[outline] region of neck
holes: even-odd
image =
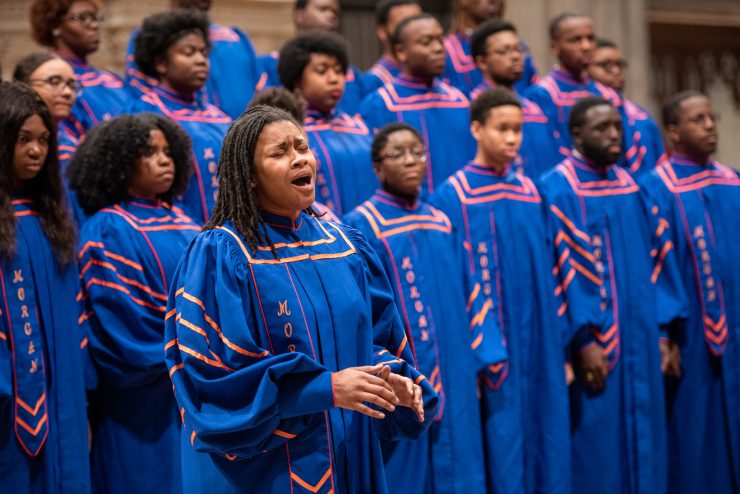
[[[58,41],[55,47],[56,53],[63,57],[74,58],[79,59],[86,63],[87,61],[87,54],[78,53],[73,50],[64,42]]]
[[[692,150],[687,149],[679,143],[674,143],[675,149],[674,155],[680,156],[686,159],[696,163],[703,164],[708,164],[711,160],[712,155],[710,154],[696,152]]]
[[[586,69],[576,68],[569,68],[561,64],[558,68],[578,82],[585,82],[588,78]]]
[[[155,202],[158,198],[157,194],[151,193],[146,191],[138,190],[129,187],[128,192],[129,196],[139,199]]]
[[[393,187],[386,183],[383,183],[383,191],[392,196],[398,200],[404,203],[405,206],[411,207],[415,204],[418,197],[418,190],[413,193],[405,193],[394,189]]]
[[[585,156],[582,151],[578,149],[574,149],[572,152],[572,156],[585,165],[592,169],[596,172],[600,174],[605,174],[613,163],[601,163],[594,160]]]
[[[490,75],[486,78],[488,83],[495,87],[502,87],[509,90],[514,91],[513,85],[514,81],[499,79],[492,77]]]
[[[185,101],[190,102],[194,102],[195,98],[196,91],[192,90],[184,90],[181,88],[177,88],[170,84],[169,80],[163,79],[160,82],[160,86],[169,91],[175,93],[179,97]]]
[[[409,73],[404,71],[405,75],[429,87],[433,85],[436,77],[432,75],[422,75]]]
[[[498,160],[490,158],[479,151],[476,155],[474,159],[474,163],[482,167],[488,168],[498,175],[503,175],[506,171],[509,165],[509,161],[502,162]]]

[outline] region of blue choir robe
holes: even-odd
[[[208,221],[218,193],[217,169],[223,139],[232,121],[230,117],[213,105],[204,102],[197,97],[191,102],[186,101],[173,92],[157,84],[137,100],[132,107],[132,113],[149,112],[161,114],[175,120],[191,138],[193,154],[195,163],[194,172],[188,189],[182,196],[175,199],[175,204],[182,209],[184,213],[195,221],[204,224]]]
[[[16,256],[0,261],[0,413],[0,492],[42,494],[88,493],[90,489],[84,363],[87,341],[80,326],[81,312],[77,298],[80,288],[77,265],[73,262],[63,268],[56,262],[51,245],[42,229],[38,213],[31,200],[14,194],[12,202],[16,225]]]
[[[682,317],[662,320],[670,336],[680,346],[682,378],[667,380],[666,397],[668,406],[669,492],[681,493],[708,492],[740,492],[740,343],[738,339],[740,324],[740,266],[736,249],[740,242],[740,226],[737,213],[740,209],[740,180],[736,171],[714,160],[702,164],[682,155],[675,155],[657,166],[654,171],[642,177],[641,188],[657,229],[670,225],[663,243],[655,252],[662,263],[654,274],[663,303],[680,307]]]
[[[444,42],[446,53],[446,67],[442,78],[468,95],[483,81],[484,77],[472,56],[471,36],[458,32],[452,33],[445,37]],[[526,44],[522,40],[521,44],[525,53],[524,72],[520,78],[514,85],[517,91],[522,92],[538,81],[538,76],[536,67]]]
[[[406,74],[402,73],[389,84],[383,86],[367,96],[362,105],[361,113],[368,127],[376,131],[389,123],[404,122],[415,128],[421,135],[428,150],[428,157],[426,169],[426,178],[422,185],[422,197],[431,194],[436,186],[441,183],[475,154],[475,142],[470,132],[469,100],[461,91],[439,80],[435,80],[431,87]]]
[[[659,346],[659,322],[657,290],[651,280],[655,262],[650,250],[657,244],[635,181],[621,166],[613,165],[601,172],[574,150],[571,156],[542,177],[540,189],[548,208],[548,225],[557,265],[555,269],[558,292],[563,294],[570,323],[566,336],[574,351],[594,345],[606,356],[609,370],[604,390],[596,393],[587,390],[578,378],[570,387],[572,463],[572,483],[579,491],[606,493],[649,493],[666,492],[667,462],[665,408]]]
[[[373,196],[345,217],[345,223],[356,228],[363,234],[380,259],[391,282],[396,304],[400,309],[406,333],[420,372],[429,377],[441,400],[440,408],[428,433],[415,441],[382,442],[389,484],[404,494],[486,493],[485,466],[477,375],[488,365],[494,365],[506,359],[506,352],[496,320],[491,299],[482,295],[480,284],[474,284],[467,271],[462,245],[448,218],[439,210],[419,201],[413,204],[378,190]]]
[[[66,174],[66,171],[70,161],[75,153],[80,141],[66,126],[58,125],[57,140],[58,157],[64,186],[72,215],[79,228],[86,221],[87,216],[82,209],[77,200],[75,192],[69,186],[69,180]]]
[[[132,198],[102,209],[90,217],[81,230],[79,260],[86,309],[89,319],[89,351],[98,379],[98,386],[90,400],[93,440],[91,456],[93,491],[98,492],[119,493],[144,492],[182,493],[180,451],[181,419],[173,394],[162,350],[165,312],[170,281],[181,254],[201,228],[180,211],[163,203]]]
[[[531,178],[535,179],[561,161],[561,155],[557,150],[548,118],[537,104],[517,93],[517,96],[522,107],[522,117],[523,121],[522,132],[522,139],[517,159],[513,164],[516,169]],[[486,78],[480,85],[475,88],[471,94],[471,101],[475,99],[483,92],[494,87],[493,83]]]
[[[185,493],[272,492],[362,494],[394,492],[393,486],[386,484],[379,439],[418,438],[428,428],[437,410],[438,398],[430,383],[411,364],[413,357],[383,267],[362,236],[354,229],[302,213],[295,219],[264,212],[264,233],[274,243],[275,255],[266,242],[260,242],[256,251],[250,251],[231,221],[200,234],[187,249],[172,280],[165,330],[165,356],[183,418],[183,481]],[[395,372],[413,379],[422,387],[426,421],[419,423],[414,412],[401,406],[381,421],[334,406],[332,371],[385,362]]]
[[[71,111],[71,121],[68,127],[76,129],[75,137],[79,139],[94,126],[101,122],[115,117],[126,112],[132,101],[132,96],[123,80],[118,75],[106,70],[100,70],[78,58],[59,55],[72,66],[76,80],[81,90]]]
[[[665,158],[665,148],[662,134],[658,126],[650,114],[641,106],[619,94],[622,102],[621,106],[624,123],[624,158],[619,164],[624,167],[637,179],[642,175],[648,173],[661,161]]]
[[[622,111],[620,98],[617,92],[599,83],[587,78],[581,81],[576,81],[571,74],[556,66],[549,74],[541,79],[524,92],[524,96],[538,105],[545,114],[548,120],[557,151],[560,153],[560,158],[553,166],[563,159],[568,157],[572,146],[572,140],[568,127],[568,120],[571,108],[580,99],[590,96],[600,96],[610,101]]]
[[[304,130],[308,136],[309,144],[317,162],[316,179],[316,199],[338,215],[348,212],[372,194],[379,184],[373,169],[371,159],[372,136],[368,128],[359,116],[353,117],[342,111],[334,109],[329,115],[307,108],[304,124]]]
[[[255,51],[251,41],[247,34],[235,27],[232,28],[211,22],[209,26],[209,37],[211,48],[209,55],[210,75],[202,91],[204,101],[212,104],[234,119],[238,118],[246,109],[254,94],[261,75]],[[135,39],[141,28],[136,28],[131,34],[127,48],[125,73],[126,81],[132,91],[137,97],[148,91],[157,81],[141,72],[134,60]]]
[[[453,225],[462,231],[464,244],[469,247],[467,261],[470,272],[485,294],[494,300],[494,310],[508,350],[508,361],[488,367],[483,375],[484,440],[486,449],[489,493],[569,493],[571,488],[568,401],[565,381],[562,336],[565,320],[558,313],[561,300],[554,292],[555,284],[551,273],[554,264],[548,247],[542,200],[532,180],[510,168],[502,176],[479,164],[469,163],[451,177],[435,193],[430,202],[447,214]]]
[[[401,73],[401,68],[397,61],[383,54],[370,69],[363,74],[363,86],[367,95],[384,85],[389,83]]]
[[[360,105],[366,93],[363,83],[363,75],[359,68],[350,65],[345,75],[345,85],[343,94],[336,107],[350,115],[355,115],[359,113],[360,109]],[[279,56],[277,52],[273,52],[259,57],[262,74],[260,78],[261,88],[274,87],[281,87],[282,85],[277,69]]]

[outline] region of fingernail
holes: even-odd
[[[391,405],[390,410],[391,411],[395,411],[395,406]]]

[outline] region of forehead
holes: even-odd
[[[616,47],[602,47],[596,49],[594,53],[594,58],[599,59],[621,59],[621,50]]]
[[[406,4],[402,5],[397,5],[392,7],[388,12],[388,16],[387,25],[394,24],[400,22],[400,20],[416,15],[421,14],[422,10],[420,6],[416,4]]]
[[[442,27],[436,19],[432,18],[424,18],[411,21],[404,29],[401,38],[402,42],[416,39],[427,36],[442,36],[443,34]]]
[[[339,5],[337,0],[309,0],[306,6],[307,10],[308,8],[323,9],[330,8],[334,10],[339,10]]]
[[[80,0],[72,3],[68,10],[68,14],[80,13],[86,11],[98,11],[98,5],[94,2],[87,0]]]
[[[593,33],[593,22],[588,16],[578,16],[576,17],[569,17],[561,21],[558,27],[557,32],[558,38],[569,37],[578,34]]]
[[[490,108],[485,124],[489,125],[501,123],[510,123],[521,122],[522,118],[522,109],[518,106],[511,104],[507,104]]]
[[[395,131],[388,135],[384,148],[391,148],[405,146],[409,145],[420,144],[421,140],[412,131],[405,129]]]
[[[277,146],[282,145],[285,140],[289,138],[300,140],[304,140],[303,131],[290,120],[279,120],[265,125],[259,137],[259,142],[266,146]]]
[[[322,64],[326,64],[335,65],[339,63],[338,59],[333,55],[325,53],[319,52],[311,52],[308,64],[316,64],[314,65]]]
[[[170,44],[170,47],[176,47],[178,48],[188,46],[205,47],[205,40],[203,36],[200,32],[193,31],[186,34],[177,39]]]
[[[588,124],[592,124],[610,119],[617,119],[622,120],[616,108],[610,105],[600,104],[590,108],[585,112],[585,122]]]
[[[699,95],[687,98],[680,103],[678,110],[679,117],[685,115],[702,112],[711,111],[711,101],[705,96]]]
[[[47,132],[48,130],[43,120],[40,115],[34,114],[26,119],[21,126],[19,130],[21,132],[32,133]]]
[[[65,61],[61,59],[55,58],[45,62],[38,67],[32,72],[31,77],[39,77],[41,78],[50,77],[54,75],[59,75],[65,77],[69,76],[70,78],[74,76],[72,67]]]
[[[513,43],[516,44],[519,42],[519,36],[514,32],[509,30],[496,32],[490,35],[486,38],[486,42],[487,46],[494,46]]]

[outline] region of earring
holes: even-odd
[[[60,35],[60,30],[61,29],[57,28],[52,31],[52,35],[55,37],[59,37]]]

